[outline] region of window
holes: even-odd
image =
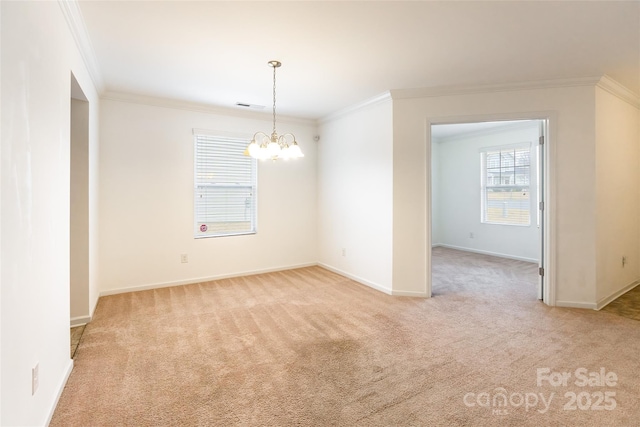
[[[194,221],[194,234],[195,238],[249,234],[256,233],[256,210],[257,160],[243,154],[249,142],[247,139],[195,134]]]
[[[530,189],[531,155],[530,144],[520,144],[504,147],[489,147],[481,150],[482,214],[482,223],[530,226],[530,216],[531,208]]]

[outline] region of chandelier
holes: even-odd
[[[270,136],[263,132],[259,131],[255,133],[250,143],[243,154],[262,160],[270,159],[274,161],[278,159],[287,160],[291,158],[305,157],[304,156],[293,134],[287,133],[279,136],[276,131],[276,69],[282,65],[280,61],[269,61],[268,63],[273,69],[273,129]],[[292,142],[287,142],[289,138]]]

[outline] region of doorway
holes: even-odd
[[[484,296],[498,291],[498,284],[505,280],[503,292],[515,291],[508,283],[523,283],[525,299],[549,301],[544,272],[546,243],[545,214],[547,143],[548,118],[430,123],[431,191],[431,247],[430,256],[432,297],[450,293],[478,292]]]

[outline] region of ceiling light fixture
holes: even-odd
[[[255,133],[244,154],[262,160],[271,159],[274,161],[278,159],[284,159],[304,157],[303,153],[298,145],[294,135],[289,132],[279,136],[276,131],[276,69],[282,65],[280,61],[269,61],[268,63],[273,69],[273,130],[270,136],[263,132],[259,131]],[[290,144],[287,140],[288,136],[293,140]]]

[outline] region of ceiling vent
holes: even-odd
[[[265,108],[265,106],[261,105],[252,104],[240,102],[236,102],[236,106],[258,110],[261,110]]]

